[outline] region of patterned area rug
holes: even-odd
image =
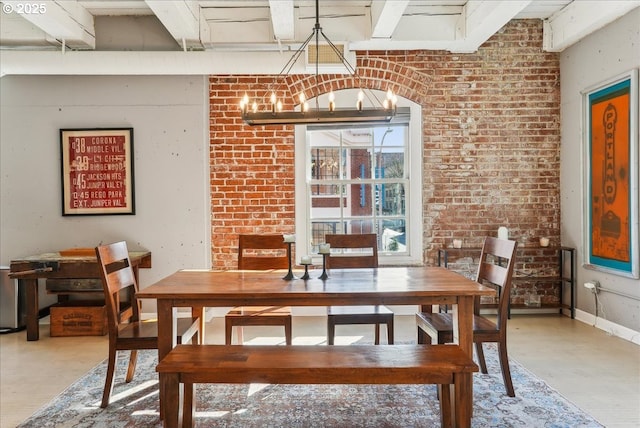
[[[312,427],[439,427],[439,413],[435,386],[429,385],[232,385],[217,385],[198,385],[196,391],[197,403],[195,421],[196,427]],[[138,368],[134,380],[129,384],[123,383],[128,353],[121,352],[111,404],[106,410],[99,407],[106,370],[106,362],[101,363],[72,385],[59,396],[24,422],[18,427],[78,427],[161,427],[158,416],[158,377],[154,370],[157,359],[156,351],[142,351],[139,355]],[[485,345],[489,375],[474,374],[474,406],[473,427],[603,427],[594,418],[582,411],[515,361],[510,362],[516,397],[512,398],[505,394],[495,346]]]

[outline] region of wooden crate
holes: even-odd
[[[72,301],[62,302],[50,307],[50,317],[51,323],[50,334],[52,337],[73,336],[100,336],[108,333],[106,308],[103,301]]]

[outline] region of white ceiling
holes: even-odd
[[[310,35],[315,23],[315,0],[220,0],[216,1],[118,0],[88,0],[72,1],[54,0],[33,2],[1,1],[3,10],[0,14],[0,49],[2,74],[86,73],[127,74],[147,74],[251,72],[274,72],[282,66],[282,54],[293,51]],[[544,50],[558,52],[639,6],[640,0],[606,1],[580,0],[319,0],[319,22],[323,31],[333,43],[345,45],[347,50],[443,50],[453,52],[473,52],[512,19],[541,19],[544,24]]]

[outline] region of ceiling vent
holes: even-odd
[[[352,70],[348,70],[338,54],[332,48],[329,44],[323,43],[317,45],[309,43],[306,49],[306,66],[307,72],[315,73],[316,61],[317,59],[319,73],[347,73],[351,74]],[[355,53],[352,51],[345,51],[345,44],[339,43],[333,44],[339,53],[343,56],[352,67],[355,62]]]

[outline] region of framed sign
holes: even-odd
[[[585,147],[586,151],[585,180],[585,267],[634,278],[638,278],[638,265],[640,257],[638,251],[639,234],[638,229],[638,77],[637,69],[624,74],[583,92],[585,115]]]
[[[62,215],[94,215],[117,214],[135,214],[133,152],[133,128],[104,129],[60,129],[61,148],[62,194]]]

